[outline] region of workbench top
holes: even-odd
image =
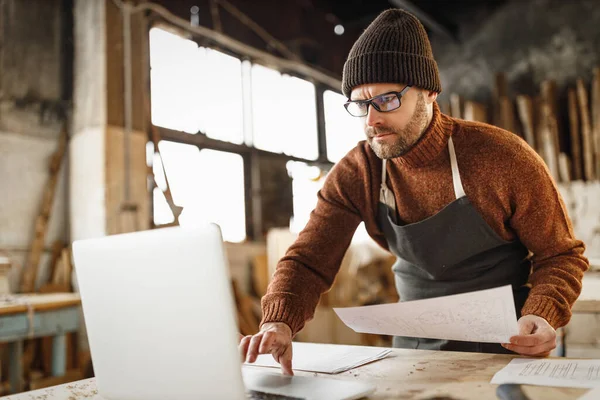
[[[23,313],[30,311],[41,311],[58,309],[81,304],[80,294],[76,293],[65,292],[65,293],[30,294],[18,294],[4,295],[0,296],[0,315]]]
[[[371,382],[377,386],[377,391],[367,398],[374,400],[395,399],[425,399],[468,400],[496,400],[496,386],[489,383],[494,374],[510,362],[513,356],[488,354],[417,350],[393,349],[390,357],[337,375],[317,374],[339,379],[357,379]],[[94,378],[41,390],[8,396],[3,400],[81,400],[103,400],[98,394]],[[586,393],[587,389],[558,388],[525,386],[524,391],[533,400],[551,400],[555,399],[574,400]],[[297,375],[313,376],[316,374],[297,371]]]

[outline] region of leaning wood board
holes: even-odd
[[[61,164],[66,150],[68,133],[64,126],[59,138],[58,148],[53,155],[49,167],[49,177],[45,187],[42,202],[41,209],[35,223],[34,238],[31,246],[26,265],[23,271],[21,286],[21,292],[26,293],[34,292],[35,288],[38,270],[40,261],[44,247],[55,193],[58,181]]]
[[[569,88],[568,93],[568,109],[570,129],[571,149],[571,153],[573,169],[573,180],[581,180],[583,176],[581,150],[581,139],[579,117],[579,113],[577,101],[577,94],[574,88]]]
[[[577,90],[580,112],[580,117],[582,137],[582,143],[584,170],[584,176],[586,180],[593,180],[595,176],[594,170],[593,157],[591,123],[589,110],[588,95],[587,91],[582,80],[578,78],[577,83]]]

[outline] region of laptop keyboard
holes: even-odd
[[[303,398],[293,397],[283,395],[260,392],[251,390],[247,392],[247,400],[303,400]]]

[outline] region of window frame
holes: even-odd
[[[252,121],[246,120],[253,115],[246,109],[253,106],[251,93],[243,93],[243,117],[244,143],[238,144],[208,137],[204,132],[189,133],[154,125],[150,128],[156,130],[161,140],[196,146],[199,150],[206,149],[216,150],[238,154],[242,157],[244,168],[244,183],[246,227],[246,240],[256,240],[262,238],[262,222],[260,212],[260,197],[255,195],[260,187],[257,158],[277,158],[287,161],[300,161],[329,171],[334,164],[327,157],[324,104],[323,95],[326,90],[339,91],[339,86],[332,85],[336,80],[306,64],[297,65],[294,70],[281,66],[291,61],[269,55],[269,57],[279,60],[279,65],[273,65],[260,58],[262,52],[254,49],[249,46],[228,38],[235,46],[228,47],[215,45],[214,41],[198,32],[200,27],[190,27],[186,29],[161,20],[152,20],[147,26],[146,36],[149,37],[149,33],[152,28],[159,28],[193,41],[199,46],[210,48],[237,58],[242,62],[246,61],[276,70],[281,74],[285,74],[309,81],[315,86],[315,97],[316,109],[318,158],[314,160],[259,149],[247,144],[248,140],[248,127],[252,127]],[[153,228],[164,226],[155,224],[153,217],[153,188],[149,188],[151,220]],[[149,80],[151,75],[149,59],[149,39],[147,45],[147,68]],[[247,77],[242,76],[242,86],[248,87],[251,91],[251,82],[243,82]],[[147,97],[151,100],[150,79],[147,85]],[[236,51],[231,47],[245,48],[247,52]],[[310,73],[303,74],[296,71],[303,69]],[[152,124],[150,116],[148,116],[149,124]]]

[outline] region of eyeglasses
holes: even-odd
[[[372,105],[378,112],[389,112],[398,109],[401,105],[401,98],[411,86],[407,85],[401,92],[391,91],[374,97],[370,99],[363,100],[347,101],[344,105],[349,114],[355,117],[362,117],[367,116],[369,105]]]

